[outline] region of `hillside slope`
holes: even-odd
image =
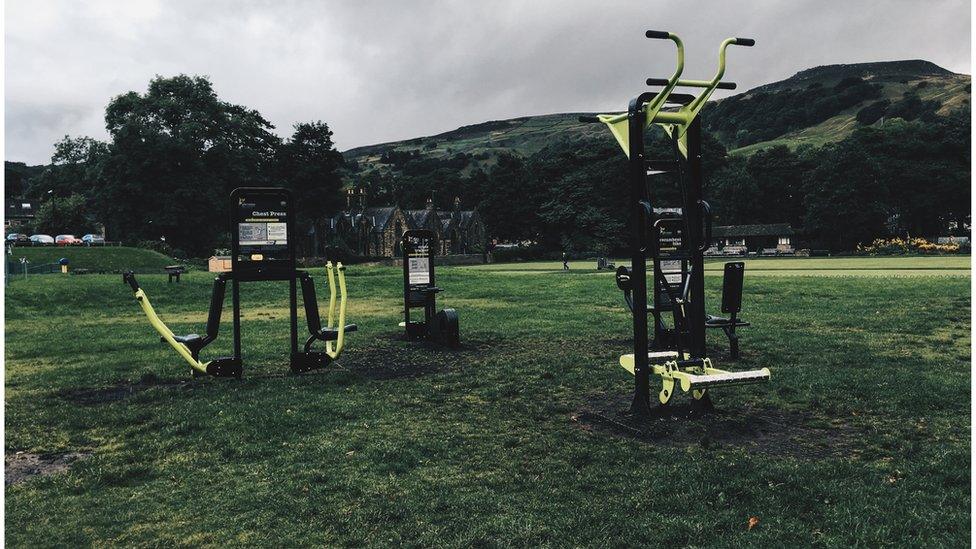
[[[912,119],[942,115],[969,104],[971,76],[953,73],[927,61],[911,60],[823,66],[804,70],[785,80],[764,85],[709,104],[705,111],[705,128],[734,153],[748,154],[780,143],[793,148],[806,144],[818,145],[843,139],[861,124],[883,124],[886,118],[898,117]],[[602,125],[580,123],[577,119],[581,113],[566,113],[492,121],[463,127],[437,135],[355,148],[342,153],[352,165],[353,176],[376,172],[397,173],[405,158],[449,159],[463,155],[460,169],[463,174],[477,167],[490,167],[501,153],[527,157],[552,144],[568,142],[583,145],[597,141],[613,142],[612,137]]]
[[[802,145],[816,146],[844,139],[859,125],[881,125],[886,118],[925,119],[944,115],[969,103],[971,79],[969,75],[955,74],[927,61],[913,60],[825,66],[804,70],[785,80],[758,87],[741,94],[717,101],[706,110],[705,127],[734,153],[749,154],[758,150],[780,144],[795,148]]]

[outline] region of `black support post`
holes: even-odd
[[[647,169],[645,160],[644,141],[645,120],[643,110],[643,106],[647,99],[647,94],[642,94],[630,102],[628,111],[630,200],[631,204],[631,279],[633,283],[633,313],[635,389],[631,409],[634,414],[646,415],[650,413],[650,396],[649,381],[650,371],[648,358],[647,291],[646,265],[648,244],[647,239],[648,228],[647,209],[645,205],[645,181]]]

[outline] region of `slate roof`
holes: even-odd
[[[777,224],[759,224],[747,225],[725,226],[716,226],[713,230],[713,237],[720,238],[736,237],[740,238],[762,236],[792,236],[796,233],[788,223],[779,223]]]
[[[418,228],[425,227],[431,214],[435,211],[431,209],[423,209],[421,210],[404,210],[405,214],[413,221],[415,227]]]
[[[364,214],[371,222],[373,232],[382,232],[386,227],[395,210],[395,207],[373,207],[365,209]]]

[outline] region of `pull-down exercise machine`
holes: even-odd
[[[415,340],[424,339],[452,347],[460,346],[459,325],[459,317],[457,311],[451,307],[437,312],[436,294],[443,290],[435,285],[435,268],[434,261],[437,239],[433,231],[422,229],[412,229],[404,232],[402,238],[404,293],[404,321],[399,324],[405,328],[407,338]],[[411,320],[411,310],[415,308],[424,308],[424,320]]]
[[[240,326],[240,283],[258,281],[289,281],[290,365],[293,372],[301,372],[324,367],[340,356],[346,333],[358,330],[355,324],[345,324],[346,300],[345,269],[341,263],[328,262],[326,267],[330,296],[326,327],[321,325],[313,279],[307,272],[296,269],[294,242],[294,220],[291,195],[287,190],[278,188],[238,188],[231,193],[232,269],[230,273],[221,273],[215,277],[205,336],[190,334],[183,336],[175,335],[156,314],[146,294],[131,271],[124,274],[123,279],[131,288],[151,324],[165,341],[187,361],[195,375],[207,374],[220,377],[240,377],[243,371]],[[233,356],[217,358],[207,362],[200,361],[200,351],[217,339],[227,281],[232,284],[233,320]],[[297,288],[300,282],[309,335],[302,350],[298,346]],[[325,341],[325,351],[311,350],[315,341]],[[338,315],[337,306],[336,278],[339,286]]]
[[[720,46],[718,71],[710,81],[681,79],[684,63],[683,44],[677,35],[668,32],[646,31],[647,38],[672,40],[677,47],[677,64],[674,73],[667,79],[649,78],[646,85],[663,87],[660,91],[642,93],[631,101],[627,113],[580,118],[583,122],[599,121],[607,125],[629,159],[631,219],[631,266],[618,268],[617,283],[624,292],[633,315],[634,353],[621,356],[619,364],[635,376],[635,389],[631,411],[640,415],[650,412],[650,374],[661,376],[662,384],[658,399],[661,405],[669,404],[677,385],[696,399],[708,403],[707,389],[712,387],[765,382],[771,377],[767,367],[757,371],[733,372],[717,369],[706,355],[705,337],[706,319],[704,296],[703,255],[711,240],[712,224],[711,210],[703,195],[700,111],[715,89],[735,89],[735,83],[721,81],[724,74],[726,50],[730,45],[754,46],[754,39],[728,38]],[[646,262],[652,259],[655,294],[666,297],[673,320],[672,341],[665,344],[660,340],[652,347],[649,341],[648,313],[653,312],[658,330],[659,312],[648,305]],[[681,191],[681,208],[666,210],[652,208],[654,176],[676,175]],[[646,160],[644,138],[645,130],[652,125],[661,126],[673,144],[673,160]],[[698,95],[671,93],[678,86],[702,89]]]

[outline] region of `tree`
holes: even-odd
[[[891,215],[889,196],[882,177],[879,162],[864,150],[850,147],[842,142],[825,146],[819,151],[818,156],[831,159],[817,165],[808,175],[807,187],[808,191],[804,199],[804,225],[807,232],[813,239],[814,244],[836,250],[851,250],[859,243],[870,241],[886,232],[886,226]]]
[[[52,157],[52,164],[30,182],[29,195],[44,200],[50,196],[67,197],[74,194],[90,197],[99,185],[103,163],[109,157],[109,145],[89,137],[74,137],[66,136],[55,144],[55,151]]]
[[[259,186],[271,184],[270,170],[280,139],[271,132],[274,127],[256,111],[221,101],[206,78],[181,75],[172,78],[154,77],[145,94],[130,92],[114,98],[106,109],[106,126],[111,136],[108,158],[101,164],[100,183],[92,194],[94,207],[103,220],[110,235],[128,240],[154,240],[164,236],[169,244],[195,255],[208,255],[220,238],[226,239],[228,212],[227,198],[232,189],[241,186]]]
[[[93,223],[88,215],[87,202],[84,196],[77,194],[73,194],[67,197],[53,196],[43,201],[37,211],[33,222],[34,230],[40,233],[52,235],[61,234],[70,234],[81,235],[94,230]]]
[[[332,139],[333,134],[325,122],[296,123],[292,137],[278,148],[277,161],[277,176],[283,185],[292,191],[295,213],[299,221],[297,228],[300,234],[311,234],[313,255],[322,252],[325,242],[320,236],[324,234],[324,221],[339,211],[343,205],[341,192],[342,182],[339,171],[343,164],[343,157],[335,148]]]

